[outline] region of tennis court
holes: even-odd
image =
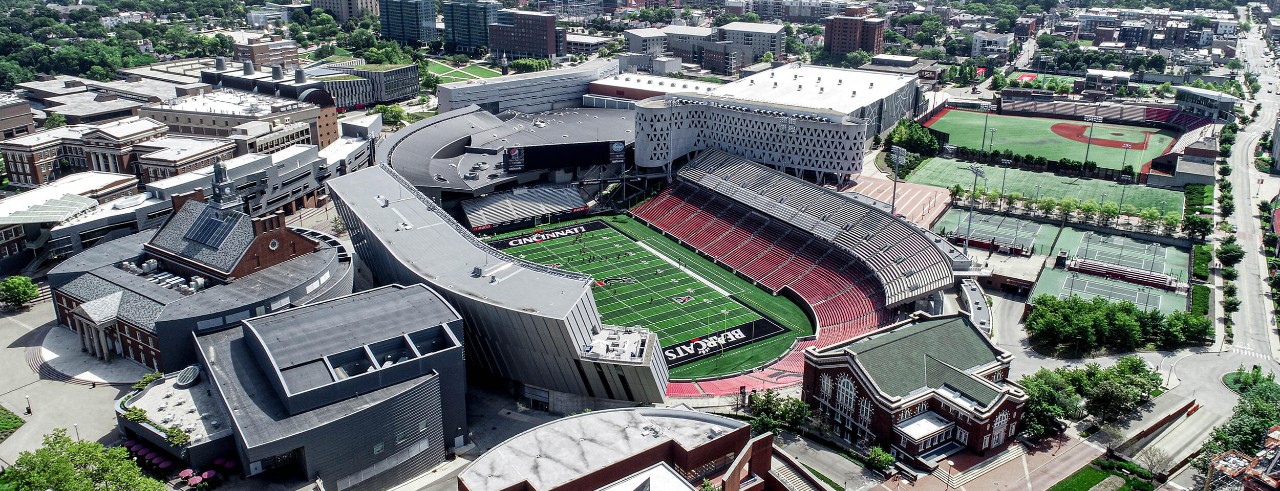
[[[1061,298],[1067,298],[1073,295],[1085,299],[1103,297],[1113,301],[1125,301],[1133,303],[1139,308],[1158,310],[1167,314],[1172,312],[1186,309],[1187,295],[1171,291],[1083,273],[1052,268],[1051,261],[1042,272],[1031,294],[1031,298],[1043,294],[1052,295]]]
[[[1067,251],[1071,256],[1165,274],[1175,277],[1180,281],[1187,281],[1189,253],[1178,248],[1153,242],[1143,241],[1124,236],[1098,233],[1069,227],[1063,230],[1055,247],[1056,251]]]
[[[1045,255],[1055,240],[1060,227],[1004,215],[979,211],[974,211],[972,236],[975,241],[989,241],[993,238],[997,238],[997,244],[1021,244],[1034,254]],[[951,209],[934,224],[932,231],[944,236],[956,235],[964,236],[968,233],[969,221],[969,210],[963,205]]]
[[[1093,124],[1077,119],[1062,119],[1003,115],[957,110],[944,110],[925,124],[931,128],[949,134],[949,144],[977,149],[984,146],[999,151],[1008,150],[1019,155],[1029,154],[1053,160],[1068,158],[1080,161],[1085,160],[1085,154],[1101,168],[1121,169],[1125,161],[1136,168],[1161,155],[1176,141],[1178,134],[1172,131],[1104,123]],[[1132,147],[1126,153],[1125,145]]]
[[[1151,208],[1181,216],[1184,194],[1176,191],[1135,184],[1123,185],[1116,182],[1075,177],[994,166],[979,166],[984,168],[986,179],[978,181],[978,186],[987,190],[1003,190],[1007,194],[1017,193],[1029,198],[1052,197],[1056,199],[1073,198],[1081,201],[1092,200],[1098,203],[1112,202],[1135,206],[1139,209]],[[907,182],[948,188],[957,184],[967,191],[972,187],[974,176],[969,169],[970,163],[952,159],[934,158],[924,163],[907,177]]]

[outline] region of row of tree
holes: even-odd
[[[1194,343],[1201,343],[1213,337],[1214,329],[1211,319],[1179,310],[1166,315],[1155,309],[1140,310],[1133,302],[1114,302],[1102,297],[1085,300],[1073,294],[1064,299],[1051,295],[1040,295],[1031,300],[1032,309],[1024,325],[1032,343],[1053,350],[1063,351],[1075,355],[1086,355],[1101,350],[1128,352],[1149,346],[1171,349]]]

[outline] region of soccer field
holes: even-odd
[[[1030,154],[1053,160],[1065,158],[1083,162],[1090,137],[1090,124],[1086,121],[991,114],[985,124],[987,131],[985,137],[990,149],[991,141],[990,129],[995,128],[994,149],[998,151],[1009,150],[1018,155]],[[1127,162],[1136,169],[1163,153],[1178,138],[1176,133],[1166,130],[1098,123],[1092,127],[1092,145],[1088,152],[1088,159],[1097,163],[1100,168],[1121,169],[1126,160],[1124,144],[1132,145],[1127,156]],[[945,110],[940,117],[933,118],[926,126],[950,135],[949,144],[977,149],[983,146],[984,138],[984,121],[988,116],[980,112]]]
[[[1132,204],[1139,209],[1152,208],[1181,216],[1184,194],[1174,191],[1135,184],[1125,185],[1110,181],[1065,176],[1044,172],[1038,172],[992,166],[982,166],[986,174],[986,183],[980,180],[978,186],[991,190],[1000,190],[1003,182],[1005,193],[1020,193],[1026,197],[1076,198],[1081,201],[1090,200],[1100,203],[1108,201],[1120,203],[1122,196],[1124,205]],[[935,158],[926,162],[908,176],[907,182],[930,185],[947,188],[959,183],[967,192],[973,183],[973,175],[969,169],[969,164],[950,159]]]
[[[741,285],[725,284],[721,278],[707,278],[705,265],[694,265],[689,257],[670,254],[669,244],[661,244],[651,236],[638,243],[599,219],[566,226],[585,225],[596,230],[505,248],[504,252],[531,261],[590,275],[594,278],[593,293],[603,322],[611,325],[644,327],[654,330],[662,347],[670,347],[739,326],[753,335],[767,333],[771,329],[782,332],[766,339],[762,336],[750,343],[671,368],[672,378],[699,378],[749,369],[781,354],[796,336],[811,333],[788,330],[739,302],[733,296],[741,293]]]

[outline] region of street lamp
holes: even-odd
[[[1101,122],[1105,119],[1100,116],[1084,116],[1083,119],[1091,123],[1088,135],[1085,157],[1084,158],[1084,165],[1089,161],[1089,155],[1091,148],[1093,130],[1096,123]]]
[[[954,470],[955,463],[951,460],[947,460],[946,463],[948,467],[947,478],[947,490],[953,489],[952,482],[952,473]]]
[[[971,240],[973,214],[976,198],[976,185],[979,177],[986,179],[984,170],[975,164],[970,164],[969,169],[974,175],[974,181],[972,189],[971,187],[970,207],[968,221],[968,230],[965,236],[965,254],[967,257],[969,250],[969,243]]]
[[[896,216],[896,208],[897,188],[900,175],[900,165],[905,161],[907,152],[905,148],[896,145],[892,147],[891,156],[895,165],[895,172],[893,182],[893,193],[891,207],[891,214]]]
[[[32,414],[32,408],[29,395],[24,395],[24,398],[26,402],[26,414],[28,415]]]

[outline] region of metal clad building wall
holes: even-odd
[[[455,285],[439,284],[420,275],[399,258],[367,228],[345,203],[341,193],[333,193],[336,211],[345,222],[355,250],[378,284],[427,284],[442,294],[459,312],[465,324],[465,343],[470,361],[487,371],[517,382],[546,389],[601,398],[625,399],[627,391],[615,374],[622,369],[635,401],[660,403],[663,399],[667,377],[665,360],[652,354],[658,349],[656,339],[649,341],[650,359],[640,364],[602,363],[579,359],[583,348],[601,327],[599,313],[590,289],[563,293],[580,296],[563,319],[498,306],[470,294],[459,293]],[[604,365],[606,376],[602,381],[594,369],[595,364]]]

